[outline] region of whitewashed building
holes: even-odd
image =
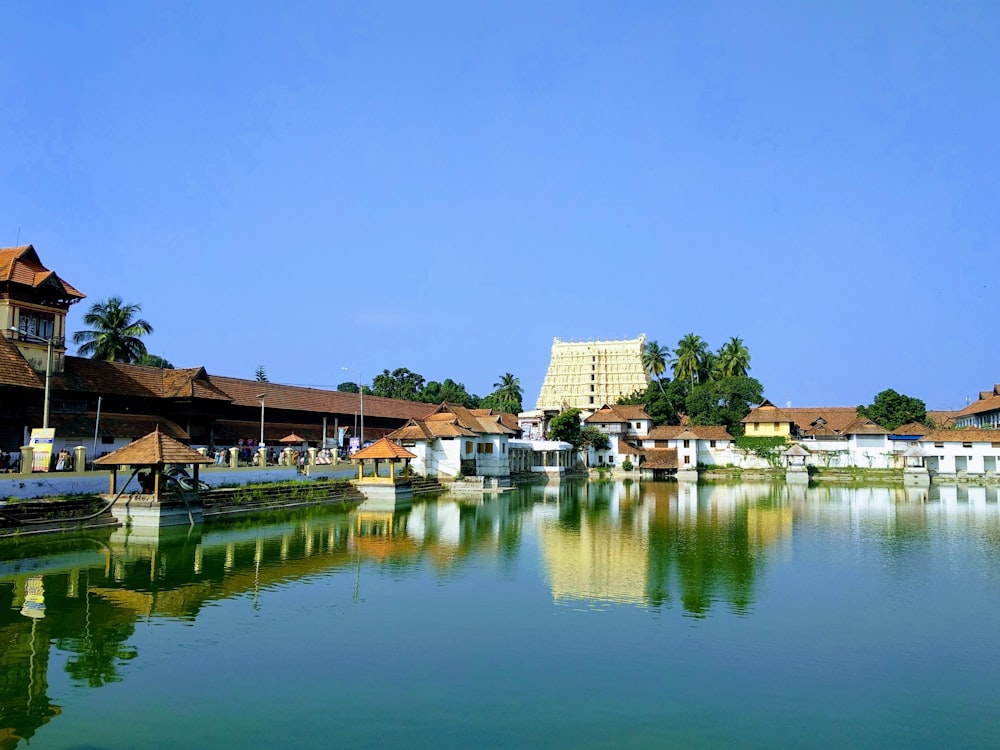
[[[387,436],[416,455],[411,464],[413,470],[428,477],[451,478],[476,476],[494,478],[500,486],[509,486],[511,470],[509,451],[509,440],[517,435],[517,430],[505,424],[503,416],[486,410],[470,410],[461,406],[444,403],[433,413],[420,419],[411,419],[402,427]]]

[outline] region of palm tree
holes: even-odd
[[[517,414],[522,410],[522,399],[523,393],[519,379],[509,372],[501,376],[500,381],[492,385],[496,390],[493,395],[493,400],[501,411]]]
[[[689,333],[680,340],[675,350],[675,358],[672,362],[674,377],[679,380],[690,379],[692,387],[703,370],[709,353],[706,342],[699,336],[693,333]]]
[[[153,332],[153,328],[148,321],[134,316],[142,310],[139,304],[124,304],[120,297],[114,296],[103,302],[96,302],[84,316],[83,322],[92,329],[80,331],[73,334],[73,342],[78,345],[78,355],[101,360],[134,363],[148,353],[146,347],[139,337]]]
[[[750,352],[739,337],[731,337],[718,351],[718,367],[720,375],[724,377],[746,377],[750,368]]]
[[[671,356],[671,353],[668,347],[659,345],[656,340],[649,340],[645,345],[642,354],[642,366],[649,376],[656,379],[662,393],[663,389],[661,378],[662,374],[666,371],[667,363]]]

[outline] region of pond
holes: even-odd
[[[932,486],[929,490],[605,481],[524,486],[498,496],[445,495],[393,513],[360,508],[277,514],[142,539],[121,531],[20,539],[0,546],[0,748],[417,747],[661,748],[666,747],[999,747],[995,700],[1000,691],[1000,511],[996,488]]]

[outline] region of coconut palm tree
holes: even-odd
[[[674,377],[679,380],[689,379],[692,387],[702,372],[709,352],[706,342],[699,336],[694,333],[690,333],[681,338],[675,350],[675,357],[672,361]]]
[[[671,353],[668,347],[659,345],[656,340],[649,340],[645,345],[642,354],[642,365],[649,376],[656,379],[662,393],[663,389],[661,378],[666,369]]]
[[[103,302],[96,302],[84,316],[83,322],[92,329],[79,331],[73,334],[73,342],[78,345],[78,354],[95,359],[131,363],[135,362],[148,353],[140,337],[153,332],[153,328],[149,322],[135,316],[142,310],[139,304],[124,304],[120,297],[114,296]]]
[[[750,368],[750,352],[739,337],[731,337],[719,350],[717,357],[718,370],[721,377],[746,377]]]
[[[493,400],[501,411],[517,414],[522,410],[522,401],[523,393],[519,379],[509,372],[501,376],[500,381],[492,385],[496,389],[493,395]]]

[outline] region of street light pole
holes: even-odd
[[[357,380],[360,402],[359,408],[360,418],[360,432],[359,436],[360,444],[360,448],[364,448],[364,414],[363,387],[361,381],[361,375],[360,371],[345,366],[340,369],[351,372],[352,370],[357,376],[358,380]]]
[[[15,327],[10,327],[10,331],[18,334],[18,336],[30,339],[34,339],[37,343],[45,343],[47,347],[45,377],[44,397],[43,408],[43,429],[49,428],[50,402],[51,380],[53,361],[53,338],[46,338],[37,336],[21,331]]]
[[[265,398],[265,394],[258,394],[256,398],[260,401],[261,407],[260,433],[260,437],[259,446],[264,446],[264,434]]]

